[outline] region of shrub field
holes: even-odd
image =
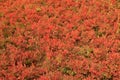
[[[120,80],[120,0],[0,0],[0,80]]]

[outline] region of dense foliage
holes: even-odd
[[[120,80],[120,0],[0,0],[0,80]]]

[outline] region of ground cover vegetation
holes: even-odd
[[[0,0],[0,80],[120,80],[120,0]]]

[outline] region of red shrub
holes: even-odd
[[[30,0],[0,0],[0,80],[119,80],[120,78],[120,13],[120,1],[118,0]]]

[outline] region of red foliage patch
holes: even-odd
[[[0,0],[0,80],[119,80],[120,78],[120,0]]]

